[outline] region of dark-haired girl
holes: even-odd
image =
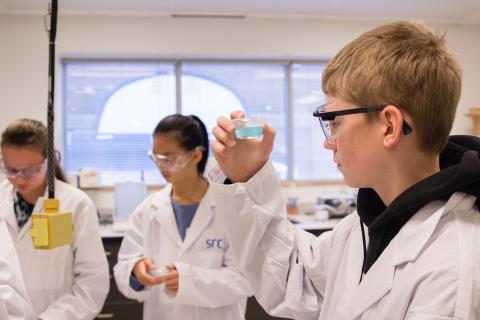
[[[205,126],[201,120],[195,116],[186,116],[175,114],[162,119],[153,132],[153,145],[149,155],[168,183],[166,187],[148,197],[134,212],[129,222],[129,226],[118,255],[118,262],[114,270],[116,282],[120,290],[125,296],[144,302],[144,319],[211,319],[244,319],[245,315],[246,298],[250,293],[250,289],[246,281],[235,267],[229,251],[229,244],[214,213],[215,204],[210,197],[208,182],[203,176],[208,156],[208,136]]]

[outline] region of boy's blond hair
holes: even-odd
[[[360,107],[376,104],[391,104],[407,112],[414,119],[412,124],[417,135],[420,150],[433,154],[439,153],[446,144],[454,119],[461,90],[461,69],[455,58],[446,48],[444,37],[436,35],[421,23],[400,21],[383,25],[365,33],[344,47],[329,63],[323,73],[323,92],[341,98]]]

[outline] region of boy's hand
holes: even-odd
[[[262,140],[253,139],[239,140],[235,138],[235,127],[231,120],[224,117],[217,118],[217,125],[213,129],[213,133],[216,139],[211,143],[211,147],[217,162],[226,176],[233,182],[246,182],[258,172],[265,164],[268,160],[273,147],[275,135],[275,130],[267,124],[264,125]],[[230,114],[231,119],[245,118],[245,114],[240,111],[235,111]]]

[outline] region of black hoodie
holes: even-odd
[[[448,143],[440,155],[440,171],[428,177],[407,189],[396,198],[387,208],[373,189],[364,188],[359,190],[357,201],[357,210],[361,220],[368,228],[369,240],[362,272],[366,273],[403,226],[417,211],[430,202],[437,200],[446,200],[455,192],[463,192],[477,197],[476,204],[480,209],[480,138],[472,136],[451,136]]]

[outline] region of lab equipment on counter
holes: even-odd
[[[115,184],[114,189],[114,203],[113,226],[113,230],[116,232],[124,232],[128,226],[127,222],[130,216],[138,205],[147,197],[147,190],[146,185],[142,182],[123,182]]]
[[[98,187],[99,183],[99,177],[97,172],[96,169],[92,168],[81,168],[79,174],[79,186],[82,188],[91,188]]]
[[[236,128],[235,130],[236,138],[239,139],[261,139],[263,136],[263,127],[266,121],[262,118],[252,118],[248,119],[238,119],[232,120]]]
[[[299,212],[298,202],[298,198],[296,197],[288,197],[286,205],[286,208],[287,214],[298,214]]]
[[[326,219],[324,214],[328,213],[327,219],[330,218],[338,218],[343,217],[353,212],[356,208],[356,195],[350,194],[344,194],[342,195],[338,195],[318,196],[317,199],[314,211],[313,213],[319,216],[319,219]]]

